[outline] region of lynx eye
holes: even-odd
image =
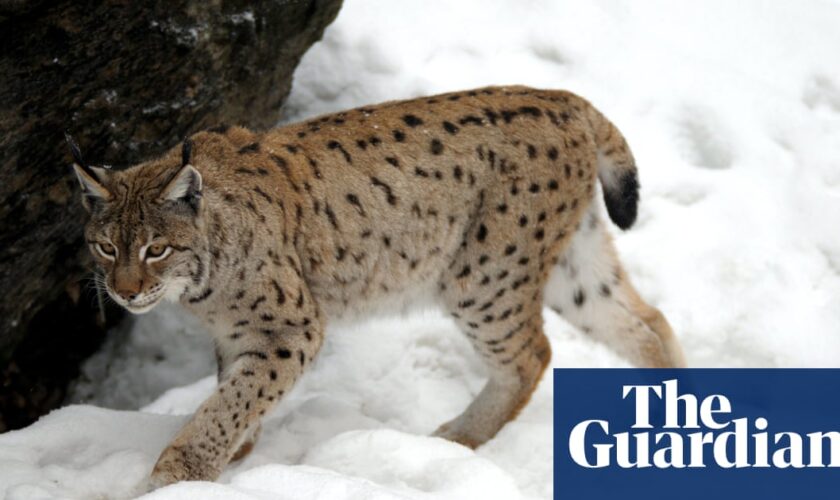
[[[113,244],[106,242],[96,243],[95,247],[98,253],[103,257],[109,260],[114,260],[117,251],[115,246]]]
[[[166,257],[170,253],[171,249],[169,246],[161,243],[157,243],[146,246],[145,253],[144,257],[147,262],[152,262],[160,260]]]

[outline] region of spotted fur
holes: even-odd
[[[259,420],[291,387],[318,353],[327,321],[405,301],[432,300],[450,314],[491,369],[489,382],[463,414],[439,428],[436,434],[475,447],[489,440],[526,402],[550,360],[550,347],[541,327],[543,303],[642,366],[682,366],[681,351],[663,316],[640,299],[622,270],[595,208],[596,178],[600,178],[609,215],[622,228],[630,227],[636,215],[638,185],[632,156],[620,132],[585,100],[568,92],[514,87],[492,87],[355,109],[256,134],[240,127],[222,127],[195,134],[187,146],[122,172],[76,165],[91,218],[85,233],[106,278],[109,292],[119,303],[138,313],[152,307],[163,297],[175,298],[204,320],[215,337],[219,367],[219,386],[162,454],[152,474],[156,485],[187,479],[213,480],[237,453],[249,450],[258,432]]]

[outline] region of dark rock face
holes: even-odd
[[[293,71],[306,49],[321,37],[324,29],[336,17],[342,0],[160,0],[154,1],[0,0],[0,243],[0,418],[0,431],[28,422],[7,416],[18,411],[34,415],[48,408],[22,410],[36,399],[19,391],[44,389],[20,387],[11,380],[35,380],[21,374],[21,358],[30,366],[86,356],[103,330],[95,300],[80,280],[88,271],[88,255],[82,241],[83,213],[63,136],[65,130],[74,135],[89,163],[119,166],[132,164],[165,151],[191,133],[218,123],[241,124],[258,129],[272,126],[280,117],[280,107],[289,93]],[[90,331],[90,338],[78,339],[80,353],[67,343],[61,315]],[[34,348],[41,357],[33,361],[30,352],[19,352],[31,343],[27,338],[40,339]],[[47,408],[62,397],[48,396]],[[38,324],[52,331],[32,332]]]

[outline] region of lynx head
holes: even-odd
[[[207,280],[209,259],[207,236],[203,225],[202,178],[199,172],[191,163],[192,144],[188,139],[183,143],[181,156],[171,152],[161,158],[123,170],[115,170],[87,165],[72,138],[66,137],[75,161],[73,168],[81,186],[83,204],[91,215],[85,229],[85,237],[95,261],[103,272],[108,294],[119,304],[134,313],[147,312],[165,297],[176,300],[184,295],[200,291]]]

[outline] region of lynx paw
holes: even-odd
[[[211,481],[216,479],[220,473],[220,468],[213,465],[211,461],[197,453],[189,446],[177,446],[171,445],[163,451],[152,472],[150,480],[151,486],[155,489],[181,481],[195,481],[200,480]]]
[[[460,444],[469,448],[474,449],[483,444],[487,440],[482,440],[461,429],[459,425],[454,421],[441,425],[432,435],[435,437],[440,437]]]

